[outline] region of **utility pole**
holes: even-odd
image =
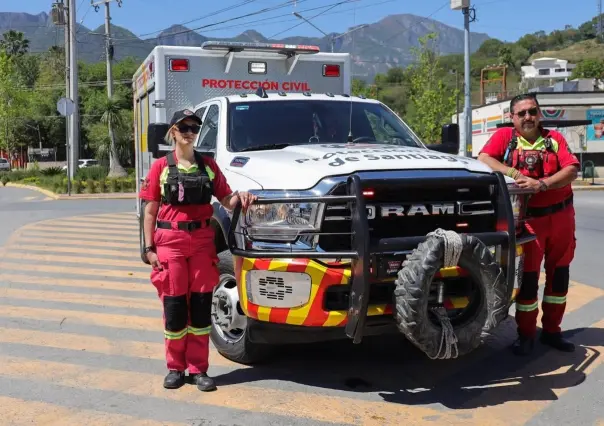
[[[60,2],[53,3],[52,14],[51,14],[54,25],[63,27],[64,33],[64,50],[65,72],[65,98],[70,100],[70,50],[69,9],[66,5],[64,0],[60,0]],[[66,114],[65,117],[65,148],[67,168],[67,183],[68,195],[71,195],[71,181],[73,177],[72,169],[70,162],[70,115]],[[55,152],[55,160],[56,158],[56,150]]]
[[[470,59],[470,22],[475,21],[475,9],[470,7],[470,0],[451,0],[451,10],[462,10],[464,17],[464,74],[465,79],[464,90],[464,120],[463,133],[464,137],[460,139],[460,155],[470,157],[472,156],[472,129],[471,90]],[[470,13],[474,14],[470,19]]]
[[[104,4],[105,6],[105,32],[106,40],[105,47],[107,70],[107,89],[108,97],[112,99],[113,93],[113,80],[112,71],[113,51],[113,47],[111,37],[111,25],[110,4],[112,1],[116,1],[119,7],[121,8],[122,0],[101,0],[95,3],[94,0],[91,0],[91,4],[97,13],[99,9],[99,5]]]
[[[69,0],[68,14],[69,18],[69,77],[70,97],[74,104],[74,111],[70,119],[69,130],[71,146],[70,153],[70,178],[73,178],[78,167],[79,153],[79,99],[78,76],[77,53],[76,26],[76,0]]]

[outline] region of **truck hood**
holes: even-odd
[[[232,172],[246,176],[258,183],[265,189],[295,189],[300,190],[312,187],[325,176],[345,175],[361,171],[386,170],[411,170],[432,169],[467,170],[473,172],[492,173],[491,169],[483,163],[473,159],[434,151],[422,148],[393,146],[385,144],[315,144],[290,146],[283,149],[235,153],[231,155],[226,168]]]

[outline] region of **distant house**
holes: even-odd
[[[532,80],[559,80],[568,81],[576,64],[571,64],[566,60],[556,59],[558,58],[543,57],[532,61],[531,65],[523,66],[521,67],[522,73],[522,81],[526,83]]]

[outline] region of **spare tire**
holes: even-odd
[[[417,247],[405,260],[395,282],[394,301],[395,308],[394,316],[399,330],[416,346],[433,359],[439,357],[442,351],[443,327],[432,321],[428,307],[428,299],[434,275],[444,266],[444,255],[445,243],[442,236],[429,234],[428,238]],[[452,327],[457,341],[457,352],[454,356],[467,354],[477,348],[481,343],[483,333],[495,328],[508,314],[509,301],[506,297],[507,283],[502,269],[495,261],[494,257],[487,247],[478,238],[461,234],[462,248],[458,263],[461,268],[467,270],[473,282],[477,284],[477,299],[471,304],[473,308],[466,320]]]

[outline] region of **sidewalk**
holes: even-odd
[[[604,190],[604,178],[594,178],[592,183],[592,178],[588,178],[582,179],[580,178],[575,181],[572,185],[573,190]]]

